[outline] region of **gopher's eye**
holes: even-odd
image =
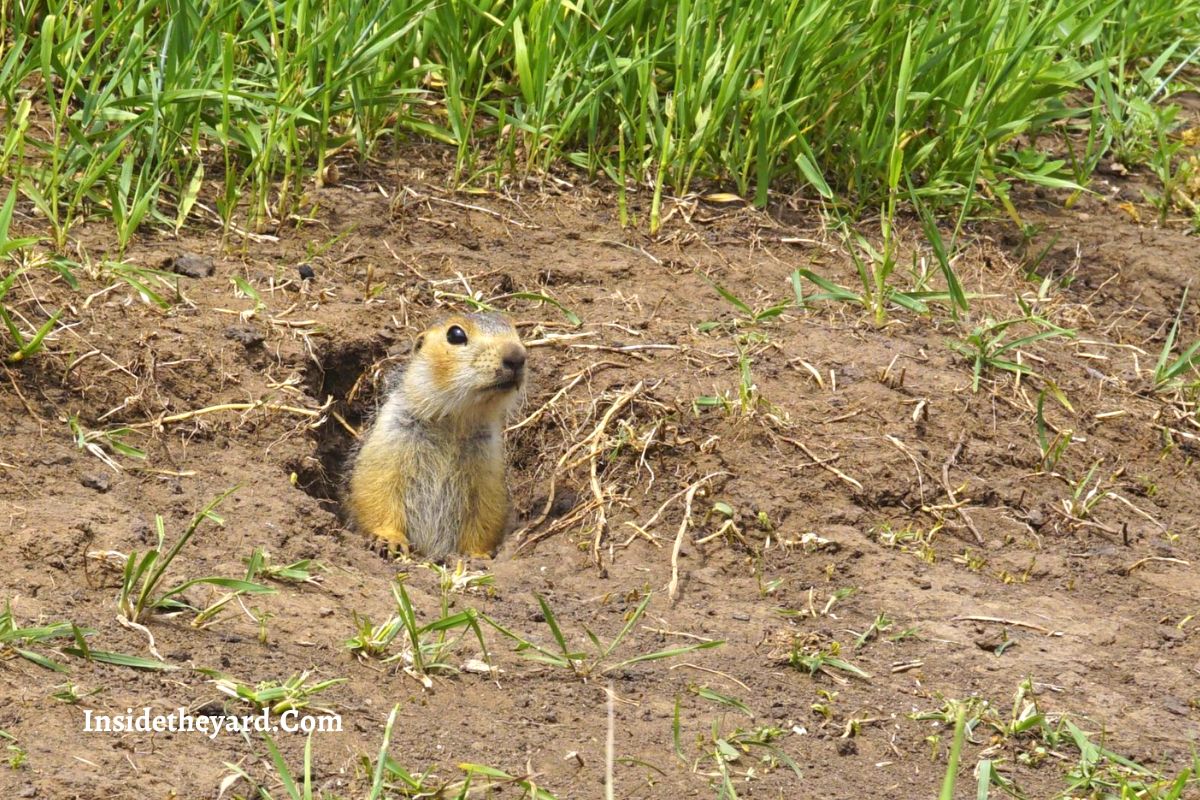
[[[466,345],[468,341],[467,333],[459,326],[455,325],[448,328],[446,336],[447,342],[453,345]]]

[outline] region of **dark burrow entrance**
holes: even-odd
[[[316,362],[309,365],[305,374],[305,384],[310,395],[320,404],[332,396],[333,401],[324,424],[313,432],[315,446],[311,454],[289,464],[300,489],[320,502],[326,508],[341,517],[339,500],[357,441],[351,429],[362,433],[370,421],[386,382],[386,376],[404,357],[400,354],[389,354],[391,338],[380,334],[373,337],[343,342],[317,354]]]

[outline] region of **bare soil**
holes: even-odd
[[[145,551],[161,514],[170,542],[216,494],[239,487],[173,563],[168,579],[245,575],[244,559],[262,547],[276,564],[317,559],[320,585],[274,584],[277,594],[240,597],[210,626],[193,627],[191,612],[147,621],[169,673],[124,669],[38,649],[72,668],[63,676],[11,654],[0,663],[0,726],[26,755],[20,766],[0,769],[5,798],[214,798],[232,763],[284,797],[259,734],[83,733],[85,712],[251,710],[215,689],[217,672],[250,685],[310,671],[312,680],[346,679],[312,700],[342,715],[343,732],[313,734],[315,787],[333,797],[364,797],[390,709],[400,704],[390,757],[431,784],[460,779],[462,762],[501,768],[565,799],[602,796],[609,688],[614,699],[616,797],[718,797],[713,724],[723,738],[769,726],[804,777],[760,747],[729,764],[740,797],[931,798],[942,781],[950,737],[946,725],[910,716],[973,695],[1008,711],[1021,681],[1031,681],[1043,711],[1069,717],[1105,746],[1170,775],[1190,763],[1199,725],[1200,638],[1189,618],[1200,609],[1199,423],[1176,399],[1153,391],[1148,378],[1187,282],[1195,278],[1200,244],[1180,227],[1141,225],[1119,208],[1121,187],[1063,211],[1060,198],[1025,197],[1021,212],[1044,231],[1026,244],[1006,221],[974,225],[956,270],[977,298],[968,321],[896,310],[880,329],[852,304],[815,303],[752,326],[706,277],[758,310],[792,298],[791,271],[804,266],[850,287],[858,281],[847,253],[804,202],[782,201],[768,213],[680,200],[658,237],[622,229],[607,190],[559,181],[501,194],[446,194],[438,158],[414,153],[384,177],[344,169],[341,184],[313,191],[312,219],[279,227],[276,240],[247,241],[199,227],[137,239],[124,260],[153,269],[183,252],[213,257],[213,275],[182,279],[169,311],[141,301],[128,283],[82,277],[75,291],[43,269],[20,281],[10,300],[32,322],[61,307],[65,324],[36,358],[6,369],[0,392],[0,539],[6,560],[0,592],[22,626],[68,620],[93,629],[91,648],[150,657],[147,637],[116,622],[119,571],[95,553]],[[391,586],[400,573],[424,621],[440,615],[436,572],[380,554],[338,517],[337,491],[353,429],[367,422],[389,366],[402,361],[419,328],[449,308],[464,308],[462,295],[497,298],[531,343],[532,382],[509,437],[516,529],[494,560],[465,563],[494,577],[491,588],[451,595],[455,610],[471,607],[544,646],[554,645],[533,593],[545,596],[575,648],[590,650],[584,627],[608,642],[648,592],[649,611],[607,662],[712,639],[724,645],[584,676],[524,659],[495,629],[484,629],[496,673],[435,674],[428,688],[397,664],[357,658],[346,647],[357,614],[382,622],[393,610]],[[1017,295],[1077,337],[1042,341],[1021,350],[1033,377],[986,369],[974,393],[969,362],[946,346],[985,320],[1018,316]],[[985,749],[1031,798],[1059,793],[1074,752],[1021,761],[1030,744],[978,727],[966,747],[960,797],[975,796],[969,769]],[[126,441],[147,451],[144,462],[118,455],[116,472],[74,441],[69,416],[90,432],[135,425]],[[1048,435],[1071,429],[1075,439],[1051,470],[1042,467],[1035,422],[1037,396],[1052,378],[1072,410],[1046,395]],[[789,664],[790,653],[834,653],[870,675],[810,674]],[[1109,493],[1076,518],[1064,506],[1094,464],[1090,488]],[[685,489],[698,482],[678,552],[678,599],[668,598],[674,541],[685,523]],[[302,765],[303,734],[275,734],[293,771]],[[521,291],[549,294],[583,319],[578,328],[553,306],[510,296]],[[78,235],[95,264],[110,240],[100,226]],[[450,655],[454,667],[483,656],[469,636]],[[1044,292],[1023,270],[1046,245]],[[50,697],[69,678],[87,698],[73,705]],[[703,688],[744,702],[750,716],[698,694]],[[185,597],[202,608],[221,592],[197,585]],[[265,307],[235,292],[234,275],[255,287]],[[756,390],[744,405],[738,389],[746,362]],[[902,272],[920,239],[914,224],[906,235]],[[1180,338],[1200,337],[1195,311],[1187,313]],[[855,646],[881,613],[891,627]],[[725,395],[730,405],[694,408],[697,397]],[[263,638],[251,611],[269,614]],[[677,704],[681,759],[672,741]],[[252,793],[241,779],[225,795]]]

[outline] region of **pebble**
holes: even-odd
[[[1163,698],[1163,705],[1168,712],[1178,716],[1188,716],[1191,710],[1188,704],[1178,697],[1168,695]]]
[[[89,488],[101,493],[106,493],[110,488],[110,478],[105,474],[90,474],[81,477],[81,483],[84,487]]]
[[[264,334],[255,328],[247,326],[231,326],[224,331],[224,337],[239,342],[248,349],[261,346],[265,338]]]
[[[189,253],[182,253],[163,262],[163,266],[165,269],[190,278],[200,278],[209,276],[213,274],[215,267],[212,257]]]

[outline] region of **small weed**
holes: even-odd
[[[46,337],[54,327],[61,315],[61,310],[52,313],[46,321],[30,333],[23,332],[13,319],[15,312],[9,310],[3,302],[18,278],[27,270],[23,267],[12,271],[0,281],[0,318],[15,348],[9,352],[5,359],[9,363],[17,363],[23,361],[39,352],[42,348]],[[5,243],[0,238],[0,250]]]
[[[722,408],[727,415],[743,418],[751,418],[761,407],[773,415],[775,410],[763,397],[753,377],[751,370],[752,360],[749,347],[750,337],[738,337],[738,370],[739,378],[736,396],[732,396],[727,390],[719,395],[700,396],[693,401],[693,412],[699,414],[703,408]]]
[[[19,770],[25,767],[27,763],[27,751],[18,744],[14,743],[6,746],[9,753],[8,762],[9,768],[14,771]]]
[[[272,766],[288,800],[314,800],[313,787],[313,767],[312,748],[313,734],[310,732],[306,739],[303,755],[302,771],[298,776],[292,772],[274,740],[267,733],[263,734]],[[222,793],[240,778],[257,791],[252,794],[266,800],[270,800],[271,796],[264,787],[256,783],[252,777],[239,765],[224,762],[226,767],[232,771],[222,782]],[[379,794],[372,794],[371,798],[377,798]]]
[[[179,288],[179,276],[172,272],[140,266],[125,262],[104,261],[99,266],[99,278],[114,282],[118,281],[123,282],[133,288],[142,302],[165,311],[171,308],[180,297]],[[153,288],[156,284],[169,291],[169,296],[164,296],[159,289]]]
[[[743,534],[741,529],[735,522],[736,512],[727,502],[719,501],[714,503],[704,519],[706,525],[714,516],[719,523],[717,530],[696,540],[698,546],[712,540],[727,537],[738,540],[743,546],[749,547],[749,543]]]
[[[362,757],[364,772],[371,777],[371,788],[366,800],[379,800],[384,797],[439,798],[446,800],[468,800],[476,796],[492,797],[506,785],[521,790],[519,797],[534,800],[557,800],[555,795],[537,786],[532,777],[515,776],[497,768],[464,762],[457,767],[465,773],[465,778],[449,783],[432,782],[430,771],[415,776],[393,760],[388,753],[399,706],[395,706],[388,718],[378,755],[373,764],[367,756]],[[474,784],[481,794],[477,795],[472,790]]]
[[[816,693],[820,699],[816,702],[812,703],[810,707],[813,712],[823,718],[823,724],[829,723],[833,720],[835,703],[839,692],[818,688]]]
[[[347,681],[343,677],[311,683],[307,682],[311,674],[307,670],[282,681],[272,680],[261,682],[253,687],[228,678],[214,678],[213,683],[220,692],[248,703],[258,710],[269,709],[272,715],[279,715],[290,710],[301,710],[311,707],[310,698],[317,694]],[[328,713],[328,709],[314,707],[319,711]]]
[[[353,616],[356,633],[346,643],[346,647],[357,655],[373,658],[384,658],[392,642],[404,627],[403,621],[399,615],[393,615],[382,623],[375,626],[367,616],[360,617],[356,611]]]
[[[1189,166],[1187,160],[1177,164],[1177,155],[1184,145],[1183,141],[1170,137],[1170,131],[1174,126],[1180,107],[1173,105],[1151,107],[1151,122],[1155,144],[1149,152],[1148,165],[1159,181],[1161,189],[1156,193],[1143,192],[1146,198],[1158,211],[1158,225],[1164,225],[1177,200],[1184,200],[1195,209],[1194,205],[1179,189],[1186,183]]]
[[[63,621],[35,628],[19,628],[15,625],[10,605],[6,603],[5,609],[0,615],[0,657],[12,653],[46,669],[64,673],[68,671],[66,666],[28,648],[37,645],[46,645],[53,639],[73,639],[75,647],[61,647],[61,652],[91,661],[148,670],[170,669],[168,665],[148,659],[111,652],[93,650],[86,644],[86,637],[96,632],[92,630],[80,628],[74,623]]]
[[[406,590],[402,576],[391,586],[396,605],[396,613],[381,625],[372,625],[369,619],[354,616],[357,633],[345,644],[351,651],[364,656],[382,658],[387,663],[404,660],[404,670],[427,687],[432,685],[429,675],[436,673],[451,673],[459,671],[447,659],[467,631],[473,633],[480,646],[485,662],[491,664],[486,645],[478,619],[488,620],[472,608],[453,614],[448,614],[448,603],[443,599],[441,617],[423,626],[418,622],[416,612]],[[386,652],[402,630],[407,634],[408,646],[402,651],[385,657]],[[452,638],[450,633],[457,630],[459,635]]]
[[[129,622],[138,623],[147,611],[156,610],[180,611],[189,610],[205,613],[178,599],[180,594],[190,587],[201,584],[208,584],[241,592],[256,594],[274,593],[274,589],[246,580],[217,577],[207,577],[190,580],[166,590],[161,590],[166,571],[204,521],[208,520],[219,526],[223,525],[223,521],[214,511],[237,487],[219,495],[195,515],[184,532],[169,550],[165,550],[165,527],[161,515],[156,515],[157,545],[140,556],[136,551],[130,553],[126,560],[118,602],[119,611]]]
[[[882,250],[876,249],[865,237],[854,231],[846,219],[838,219],[844,245],[851,256],[860,280],[861,292],[845,288],[806,269],[797,269],[790,277],[797,306],[819,301],[847,302],[858,305],[870,312],[877,328],[885,324],[889,307],[895,305],[917,314],[929,314],[929,303],[949,303],[954,317],[969,308],[968,295],[964,292],[951,263],[950,251],[954,246],[954,241],[947,248],[932,214],[906,177],[908,198],[919,213],[923,230],[947,285],[946,291],[928,291],[928,272],[920,255],[914,250],[912,272],[916,279],[916,289],[902,292],[888,282],[898,265],[895,227],[901,175],[900,162],[903,158],[903,146],[899,143],[900,131],[896,130],[890,146],[892,161],[888,169],[889,189],[886,202],[880,214]],[[822,290],[816,294],[804,295],[801,278],[806,279]],[[969,196],[957,221],[960,227],[970,201]],[[978,173],[980,159],[974,169]]]
[[[1175,345],[1190,286],[1185,288],[1178,312],[1162,348],[1155,366],[1153,376],[1155,389],[1162,390],[1179,384],[1181,375],[1200,368],[1200,339],[1182,351],[1176,358],[1172,359],[1172,351]]]
[[[1073,429],[1065,429],[1058,431],[1052,440],[1047,435],[1047,426],[1044,416],[1044,404],[1046,395],[1048,391],[1069,411],[1074,412],[1073,408],[1063,393],[1051,382],[1047,382],[1048,386],[1039,392],[1035,417],[1035,423],[1039,448],[1041,456],[1040,467],[1043,472],[1052,472],[1063,454],[1072,441]]]
[[[88,697],[101,693],[104,689],[99,687],[83,693],[79,693],[79,687],[71,681],[68,681],[63,684],[59,685],[56,689],[50,696],[54,699],[69,705],[77,704]]]
[[[941,522],[936,524],[928,530],[923,530],[915,527],[910,524],[900,529],[893,528],[890,524],[885,522],[876,530],[875,534],[879,542],[885,546],[899,549],[903,552],[912,552],[927,563],[934,563],[936,559],[936,552],[932,545],[934,538],[941,529]]]
[[[20,361],[34,354],[41,348],[42,342],[59,318],[62,312],[55,312],[44,324],[27,337],[14,323],[12,313],[4,304],[4,300],[16,281],[26,270],[26,266],[19,266],[0,280],[0,318],[17,348],[8,355],[6,360],[12,363]],[[40,237],[11,238],[9,233],[17,195],[17,190],[15,184],[10,189],[4,204],[0,208],[0,258],[19,262],[23,250],[41,241]]]
[[[705,686],[689,686],[689,691],[702,698],[726,707],[732,708],[749,717],[753,718],[755,715],[747,705],[739,699],[719,693]]]
[[[435,299],[440,301],[444,299],[459,302],[469,307],[473,311],[497,311],[497,304],[505,300],[525,300],[552,306],[562,313],[567,322],[577,328],[583,324],[582,319],[573,311],[556,299],[546,294],[526,291],[508,293],[495,296],[487,299],[483,299],[482,293],[468,294],[435,291]]]
[[[885,613],[880,612],[872,622],[870,626],[862,633],[857,635],[853,650],[858,651],[870,641],[877,638],[882,634],[890,630],[892,626],[893,622]]]
[[[978,573],[982,571],[987,565],[986,559],[982,556],[974,552],[969,548],[965,548],[962,553],[951,557],[954,562],[967,567],[970,571]]]
[[[1005,715],[983,699],[947,700],[939,710],[912,714],[913,719],[935,721],[943,725],[954,724],[954,732],[940,798],[945,800],[954,796],[963,741],[970,739],[974,730],[982,724],[992,729],[992,746],[984,750],[976,767],[977,797],[988,798],[993,787],[1012,797],[1026,796],[1014,780],[997,769],[996,753],[1010,753],[1018,763],[1030,767],[1067,761],[1067,749],[1077,750],[1079,759],[1065,773],[1066,787],[1057,797],[1138,798],[1144,800],[1183,800],[1185,790],[1200,787],[1199,761],[1172,778],[1166,778],[1100,745],[1065,716],[1053,717],[1040,710],[1031,680],[1021,682],[1014,696],[1011,712]],[[941,736],[927,737],[937,749]]]
[[[723,718],[717,718],[712,721],[708,736],[697,736],[696,746],[700,754],[691,765],[692,771],[700,773],[703,765],[712,763],[713,771],[701,773],[710,778],[720,800],[735,800],[739,797],[736,786],[751,782],[783,765],[792,770],[798,778],[804,778],[796,762],[776,743],[786,734],[783,730],[770,726],[761,726],[750,729],[735,727],[731,730],[724,730]],[[673,731],[676,753],[683,760],[684,754],[680,738],[680,703],[677,698],[675,705]]]
[[[322,581],[321,577],[313,574],[312,569],[324,569],[323,565],[309,559],[304,559],[285,565],[276,565],[271,563],[269,554],[259,548],[255,548],[250,557],[244,560],[247,566],[247,581],[261,579],[273,580],[285,583],[305,583],[318,586]]]
[[[735,330],[740,326],[756,326],[762,323],[779,317],[790,307],[790,303],[780,303],[756,310],[747,303],[727,289],[706,276],[700,276],[724,299],[740,313],[741,317],[731,323],[715,322],[706,322],[699,325],[698,330],[703,333],[728,327]]]
[[[837,680],[842,680],[838,674],[843,674],[869,681],[871,675],[860,668],[839,657],[841,647],[839,642],[832,642],[826,647],[805,646],[798,643],[794,645],[788,658],[788,665],[812,675],[823,673]]]
[[[78,448],[91,454],[115,471],[121,471],[121,466],[109,453],[137,459],[145,459],[146,455],[144,451],[125,442],[125,438],[135,433],[129,427],[121,427],[105,431],[90,431],[85,429],[80,422],[77,415],[71,414],[68,419],[68,425]]]
[[[469,572],[465,568],[464,564],[460,559],[453,570],[443,564],[431,563],[424,564],[437,574],[442,598],[442,610],[444,616],[449,610],[450,602],[449,597],[453,594],[465,594],[481,592],[489,595],[494,589],[495,577],[484,571]]]
[[[1072,330],[1061,328],[1035,314],[1018,298],[1025,312],[1024,316],[999,322],[989,321],[977,327],[961,342],[950,342],[948,347],[971,361],[973,370],[972,391],[977,392],[983,370],[989,368],[1011,372],[1017,375],[1031,375],[1034,371],[1019,361],[1014,361],[1007,355],[1035,342],[1051,338],[1072,338],[1076,334]],[[1021,325],[1042,329],[1015,339],[1005,340],[1010,328]]]
[[[0,657],[7,653],[13,653],[44,668],[59,672],[67,672],[67,667],[27,648],[46,644],[56,639],[71,639],[77,629],[69,622],[62,621],[39,627],[25,628],[17,628],[11,609],[11,604],[6,602],[4,610],[0,615]],[[92,634],[92,630],[80,630],[83,635]]]
[[[782,586],[786,583],[787,578],[779,578],[768,580],[764,580],[760,562],[759,566],[755,571],[755,575],[759,596],[764,599],[773,594]]]
[[[811,588],[808,593],[808,607],[804,609],[776,609],[775,613],[786,619],[809,617],[814,618],[829,616],[838,603],[854,594],[856,589],[852,587],[843,587],[834,591],[827,599],[823,606],[818,609],[815,603],[815,590]]]
[[[161,661],[114,652],[94,650],[86,643],[86,637],[90,632],[72,624],[71,628],[75,643],[75,647],[63,647],[62,652],[82,658],[91,663],[104,663],[124,667],[153,671],[168,671],[176,668]]]
[[[1108,491],[1102,488],[1099,477],[1094,485],[1090,485],[1092,478],[1101,462],[1097,460],[1090,468],[1085,476],[1073,485],[1071,497],[1062,501],[1064,509],[1069,516],[1078,520],[1087,520],[1096,506],[1109,495]]]
[[[260,644],[265,645],[269,644],[269,621],[276,616],[274,613],[261,610],[253,607],[250,611],[258,626],[258,640]]]
[[[887,637],[890,642],[900,642],[909,639],[922,639],[922,637],[919,629],[915,627],[910,627],[891,636]]]
[[[558,649],[543,647],[504,627],[488,617],[482,618],[505,636],[517,643],[517,652],[528,659],[568,670],[583,678],[604,674],[643,662],[670,658],[723,645],[723,640],[707,641],[664,650],[641,654],[615,661],[609,659],[644,614],[653,595],[649,592],[634,610],[627,615],[624,627],[607,643],[602,642],[598,636],[585,626],[584,631],[593,648],[592,654],[572,649],[567,640],[548,601],[540,594],[534,593],[543,616]]]

